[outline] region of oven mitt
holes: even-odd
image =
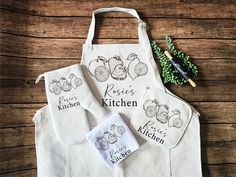
[[[96,99],[91,92],[84,78],[82,70],[81,65],[78,64],[48,72],[47,72],[42,75],[40,75],[36,81],[36,84],[40,79],[43,75],[45,77],[45,81],[46,93],[49,107],[52,118],[55,131],[58,137],[63,143],[68,144],[75,144],[80,142],[86,139],[86,135],[89,131],[89,127],[88,122],[87,115],[85,110],[87,110],[93,114],[96,118],[100,119],[104,117],[106,113],[103,107],[98,103]]]
[[[192,110],[188,104],[181,100],[157,88],[147,88],[144,94],[139,102],[138,106],[134,112],[131,119],[131,126],[137,134],[144,138],[146,141],[151,142],[159,146],[164,147],[169,149],[175,147],[178,143],[182,137],[191,119],[192,115]]]
[[[111,169],[117,164],[123,160],[133,152],[139,148],[139,145],[134,136],[119,114],[117,113],[112,113],[114,114],[110,115],[93,129],[88,133],[87,137],[88,141],[92,144],[103,160],[108,168]]]

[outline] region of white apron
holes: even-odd
[[[95,10],[93,13],[92,20],[86,42],[83,47],[83,51],[81,63],[83,66],[84,75],[92,92],[102,106],[108,110],[121,113],[127,124],[129,125],[131,117],[138,105],[138,101],[146,87],[154,87],[162,90],[167,93],[171,94],[163,85],[155,62],[152,53],[148,37],[146,31],[146,27],[145,23],[141,21],[136,11],[133,9],[116,8],[106,8]],[[59,142],[52,125],[53,123],[47,106],[37,112],[34,119],[36,123],[36,149],[37,155],[38,177],[202,177],[201,167],[200,134],[198,113],[195,109],[191,107],[192,112],[191,119],[181,139],[175,147],[170,149],[157,146],[148,141],[144,141],[140,136],[135,135],[141,147],[125,159],[111,171],[105,166],[102,160],[87,141],[74,145],[64,145]],[[118,11],[130,13],[138,19],[139,44],[92,44],[95,27],[95,14],[110,11]],[[90,128],[96,125],[95,117],[89,114]]]

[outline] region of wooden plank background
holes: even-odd
[[[162,47],[166,48],[164,36],[170,34],[174,36],[177,46],[190,55],[199,68],[200,74],[196,80],[198,87],[194,89],[189,86],[168,86],[172,91],[195,106],[201,113],[202,160],[204,177],[236,177],[236,171],[236,49],[236,2],[232,0],[205,0],[181,0],[177,1],[173,0],[117,1],[98,1],[52,0],[30,0],[26,1],[20,0],[1,1],[1,15],[0,19],[1,29],[1,49],[0,60],[1,64],[0,101],[1,118],[0,125],[0,175],[6,177],[36,177],[36,162],[34,142],[34,126],[32,118],[36,110],[47,104],[43,82],[37,85],[34,84],[34,79],[42,72],[77,63],[80,61],[81,47],[85,40],[91,18],[92,11],[97,8],[117,6],[135,8],[148,26],[148,31],[150,38],[158,41]],[[98,14],[98,21],[96,27],[95,43],[137,43],[136,20],[129,15],[121,13]]]

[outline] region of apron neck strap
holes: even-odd
[[[125,12],[130,14],[137,18],[138,22],[138,29],[139,43],[141,44],[145,44],[146,37],[147,35],[146,30],[146,26],[145,22],[142,21],[139,16],[135,9],[131,9],[118,7],[114,7],[110,8],[101,8],[94,11],[93,10],[92,16],[92,20],[90,25],[88,35],[85,44],[91,46],[92,46],[92,41],[94,37],[95,29],[95,15],[100,13],[107,12],[112,12],[110,11],[117,12]],[[149,44],[149,39],[148,42]]]

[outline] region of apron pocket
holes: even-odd
[[[158,146],[164,147],[169,149],[175,147],[181,139],[184,134],[191,119],[192,115],[192,109],[188,104],[181,100],[157,88],[147,88],[138,105],[139,105],[136,110],[132,116],[131,123],[132,128],[136,133],[147,141],[153,143]]]

